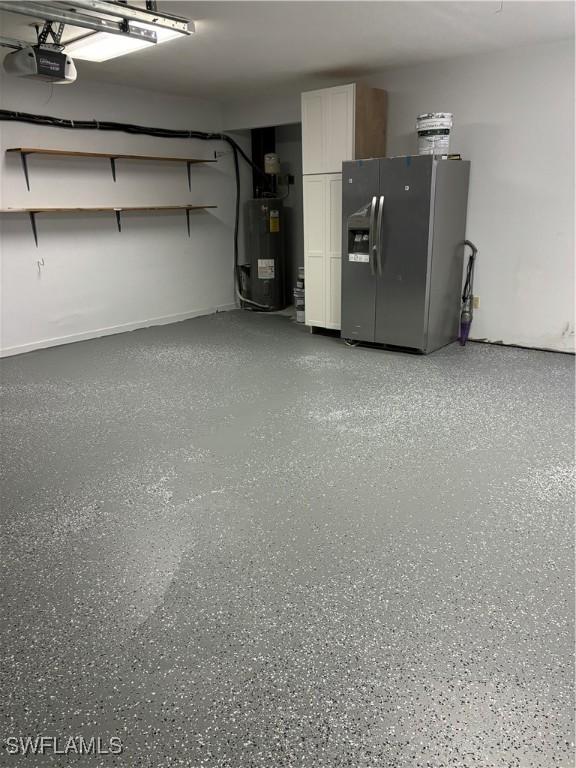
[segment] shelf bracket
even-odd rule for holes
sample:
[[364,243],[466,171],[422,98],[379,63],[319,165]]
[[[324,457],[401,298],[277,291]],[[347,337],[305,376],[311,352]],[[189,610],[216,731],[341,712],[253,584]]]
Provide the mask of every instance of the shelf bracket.
[[191,163],[189,160],[187,163],[187,176],[189,191],[191,191]]
[[29,171],[28,173],[27,153],[22,152],[20,153],[21,159],[22,167],[26,183],[27,189],[30,192]]
[[121,223],[121,209],[115,209],[114,213],[115,213],[118,230],[118,232],[122,232]]
[[36,247],[38,247],[38,237],[36,219],[36,211],[29,211],[29,216],[32,230],[35,242]]
[[116,182],[116,163],[115,165],[116,158],[114,157],[110,157],[111,170],[112,174],[113,181]]
[[189,238],[190,236],[190,209],[186,207],[185,212],[186,216],[187,232]]

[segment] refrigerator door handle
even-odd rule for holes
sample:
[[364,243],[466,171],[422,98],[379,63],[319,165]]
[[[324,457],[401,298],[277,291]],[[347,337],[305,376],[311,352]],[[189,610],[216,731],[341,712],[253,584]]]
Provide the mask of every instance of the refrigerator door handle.
[[385,197],[380,195],[379,202],[379,207],[377,219],[376,235],[375,244],[376,242],[375,249],[378,276],[382,276],[382,224],[383,212]]
[[376,271],[375,264],[376,266],[377,249],[374,236],[375,232],[375,225],[377,201],[377,197],[373,196],[371,204],[369,232],[369,262],[372,276],[376,275]]

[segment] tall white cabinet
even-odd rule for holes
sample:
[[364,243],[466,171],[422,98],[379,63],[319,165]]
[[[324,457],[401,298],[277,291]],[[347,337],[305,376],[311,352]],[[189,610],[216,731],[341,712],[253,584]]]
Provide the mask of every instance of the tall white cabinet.
[[385,155],[386,133],[386,93],[378,89],[372,89],[356,84],[341,86],[302,93],[302,130],[305,293],[305,321],[310,327],[340,329],[341,253],[342,219],[341,213],[342,191],[342,162],[351,159]]

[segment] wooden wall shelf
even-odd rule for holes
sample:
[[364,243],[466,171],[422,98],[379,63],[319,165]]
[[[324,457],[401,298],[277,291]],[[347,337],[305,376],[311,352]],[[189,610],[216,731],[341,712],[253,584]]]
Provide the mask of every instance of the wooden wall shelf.
[[190,211],[199,210],[216,209],[217,205],[201,205],[176,204],[170,205],[127,206],[93,207],[45,207],[23,208],[8,208],[0,209],[0,214],[27,213],[29,216],[36,246],[38,247],[38,237],[36,219],[36,215],[40,213],[80,213],[111,212],[115,214],[118,229],[121,233],[121,213],[126,212],[157,212],[183,210],[185,213],[188,236],[190,236]]
[[196,164],[215,163],[217,159],[209,159],[153,155],[126,154],[122,153],[89,152],[31,147],[14,147],[6,149],[6,153],[19,153],[21,158],[22,166],[28,191],[30,188],[27,157],[29,155],[36,154],[63,157],[90,158],[104,158],[110,161],[113,180],[116,181],[116,160],[132,160],[186,163],[188,186],[191,191],[191,166]]

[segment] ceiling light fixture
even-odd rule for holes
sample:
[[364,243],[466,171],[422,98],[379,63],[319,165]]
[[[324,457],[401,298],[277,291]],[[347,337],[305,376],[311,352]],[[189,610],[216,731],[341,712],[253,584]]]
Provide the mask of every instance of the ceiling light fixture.
[[103,62],[153,45],[155,41],[109,34],[101,32],[95,32],[66,44],[65,52],[73,58],[95,62]]
[[[96,62],[102,62],[159,44],[179,37],[183,37],[182,33],[176,30],[131,21],[130,26],[132,32],[138,32],[139,37],[135,37],[95,32],[82,37],[66,44],[65,50],[72,58]],[[195,32],[194,23],[189,23],[189,33]]]

